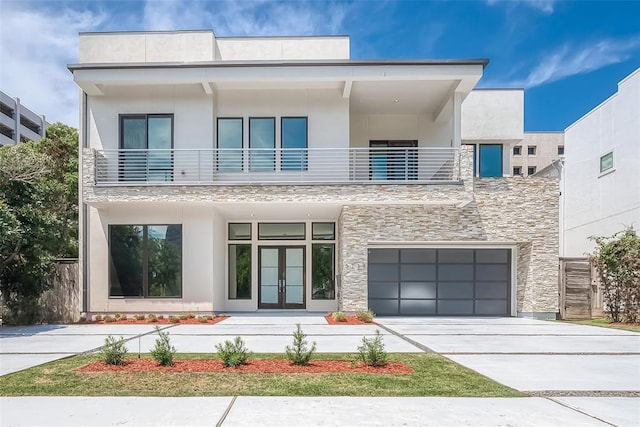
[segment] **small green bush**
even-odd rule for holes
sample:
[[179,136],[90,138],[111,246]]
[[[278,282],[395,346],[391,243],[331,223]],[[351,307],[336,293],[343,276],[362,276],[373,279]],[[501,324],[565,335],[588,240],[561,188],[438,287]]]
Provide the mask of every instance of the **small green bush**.
[[122,336],[117,341],[113,336],[109,335],[105,340],[105,343],[101,349],[100,353],[104,362],[109,365],[122,365],[124,362],[124,358],[127,352],[127,350],[125,346],[125,342]]
[[95,317],[94,315],[94,320],[97,321],[101,321],[103,320],[103,316],[101,315],[96,315]]
[[196,318],[196,314],[193,312],[189,312],[188,314],[187,312],[187,316],[189,319],[193,319]]
[[157,316],[155,314],[149,313],[146,318],[147,320],[147,322],[154,323],[158,321]]
[[170,316],[169,317],[169,322],[172,323],[180,323],[181,318],[177,316],[172,315]]
[[176,352],[175,347],[170,344],[169,333],[161,331],[157,325],[155,329],[159,336],[155,343],[155,348],[151,352],[152,357],[157,361],[159,365],[164,366],[173,366],[173,358]]
[[333,320],[337,322],[346,322],[347,320],[347,316],[344,312],[340,311],[336,311],[338,312],[333,312],[331,316],[332,316]]
[[373,311],[369,310],[358,310],[360,311],[356,311],[356,318],[361,321],[366,323],[370,323],[373,321],[374,315]]
[[180,320],[186,320],[190,317],[188,315],[182,314],[184,315],[179,315],[178,318]]
[[159,320],[163,320],[164,319],[164,315],[157,315],[157,319]]
[[376,334],[375,338],[369,339],[365,337],[362,338],[362,344],[357,347],[358,355],[359,360],[372,367],[378,367],[386,365],[387,361],[387,354],[384,348],[380,332],[377,328],[374,334]]
[[207,323],[209,321],[209,317],[207,316],[201,316],[197,318],[200,323]]
[[228,340],[225,341],[224,344],[217,344],[216,346],[217,352],[225,367],[236,367],[245,364],[251,354],[246,347],[244,342],[241,337],[237,336],[233,342]]
[[306,339],[307,335],[303,332],[299,323],[296,325],[296,329],[293,333],[293,343],[291,347],[287,345],[285,349],[287,357],[294,365],[308,365],[311,358],[316,349],[316,345],[315,341],[309,349]]
[[137,314],[133,316],[135,317],[134,318],[139,321],[145,320],[145,315],[143,314]]
[[116,321],[116,318],[115,318],[111,316],[108,315],[104,317],[104,321],[108,323],[111,323]]

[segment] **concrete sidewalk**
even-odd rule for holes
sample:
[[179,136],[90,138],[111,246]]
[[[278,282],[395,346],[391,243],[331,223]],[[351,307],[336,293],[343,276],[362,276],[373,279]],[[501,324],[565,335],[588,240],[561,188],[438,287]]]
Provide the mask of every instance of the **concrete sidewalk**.
[[466,425],[481,426],[540,426],[549,425],[584,426],[636,426],[640,424],[640,413],[635,401],[628,398],[572,398],[567,402],[541,398],[451,398],[429,397],[399,398],[375,397],[189,397],[185,398],[133,397],[17,397],[0,399],[0,419],[2,427],[33,426],[69,427],[130,425],[142,427],[147,426],[269,426],[454,426]]

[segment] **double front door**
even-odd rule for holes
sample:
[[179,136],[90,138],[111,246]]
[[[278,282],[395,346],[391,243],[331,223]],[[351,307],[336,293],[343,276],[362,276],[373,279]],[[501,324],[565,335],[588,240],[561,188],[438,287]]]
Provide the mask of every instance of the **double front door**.
[[305,308],[305,248],[300,246],[259,246],[259,308],[290,309],[298,309]]

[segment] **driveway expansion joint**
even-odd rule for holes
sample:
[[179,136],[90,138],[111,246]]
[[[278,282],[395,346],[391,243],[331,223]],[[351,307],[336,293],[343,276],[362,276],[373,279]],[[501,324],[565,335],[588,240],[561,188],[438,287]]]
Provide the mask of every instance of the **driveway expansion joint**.
[[640,398],[640,391],[610,390],[537,390],[535,391],[521,391],[532,397],[552,398],[555,397],[627,397]]
[[577,412],[586,416],[594,419],[607,425],[614,426],[614,427],[617,425],[606,421],[600,418],[586,412],[580,410],[565,403],[551,398],[545,398],[548,400],[555,403],[560,405],[570,410]]
[[220,419],[216,425],[216,427],[218,427],[222,426],[229,413],[235,402],[238,396],[233,396],[233,397],[229,403],[223,414],[222,414]]
[[408,337],[403,334],[396,331],[382,324],[377,324],[380,328],[401,339],[421,350],[428,353],[435,353],[435,351],[424,345]]

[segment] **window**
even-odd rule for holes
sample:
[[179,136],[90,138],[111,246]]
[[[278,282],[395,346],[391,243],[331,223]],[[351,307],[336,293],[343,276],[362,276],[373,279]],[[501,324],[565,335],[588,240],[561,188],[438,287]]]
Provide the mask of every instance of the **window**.
[[528,176],[532,175],[536,173],[536,169],[538,169],[534,166],[529,166],[527,170]]
[[284,171],[288,170],[299,171],[303,171],[307,170],[307,154],[308,142],[307,117],[283,117],[281,120],[281,146],[282,150],[281,161],[281,169]]
[[610,152],[600,157],[600,173],[603,173],[609,170],[613,169],[614,164],[613,153],[614,152]]
[[121,181],[173,181],[173,160],[172,156],[173,140],[173,114],[168,114],[138,115],[120,115],[120,147],[122,151],[119,160],[119,175]]
[[181,297],[182,283],[182,225],[109,225],[109,252],[110,256],[109,289],[109,297]]
[[557,154],[560,155],[564,155],[564,146],[562,145],[557,147]]
[[530,155],[531,156],[536,155],[536,146],[528,146],[528,155]]
[[261,240],[305,240],[305,223],[258,223],[258,238]]
[[503,168],[502,161],[502,144],[481,144],[479,151],[479,177],[501,177]]
[[517,156],[521,155],[521,146],[516,146],[514,147],[513,148],[513,155],[517,155]]
[[251,244],[229,244],[229,299],[251,299]]
[[513,176],[521,176],[522,174],[522,167],[518,166],[519,167],[513,167]]
[[228,236],[229,240],[251,240],[251,223],[229,223],[228,230]]
[[312,236],[313,240],[335,240],[335,225],[333,222],[327,223],[318,223],[314,222],[312,225]]
[[335,299],[335,244],[324,243],[320,244],[312,243],[312,299],[318,300],[319,299]]
[[275,171],[275,118],[270,118],[249,118],[249,145],[251,149],[249,169],[252,171]]
[[418,147],[418,141],[370,141],[370,180],[416,180],[418,163],[417,152],[414,148]]
[[223,172],[242,171],[243,167],[243,118],[217,118],[217,137],[218,159],[218,170]]

